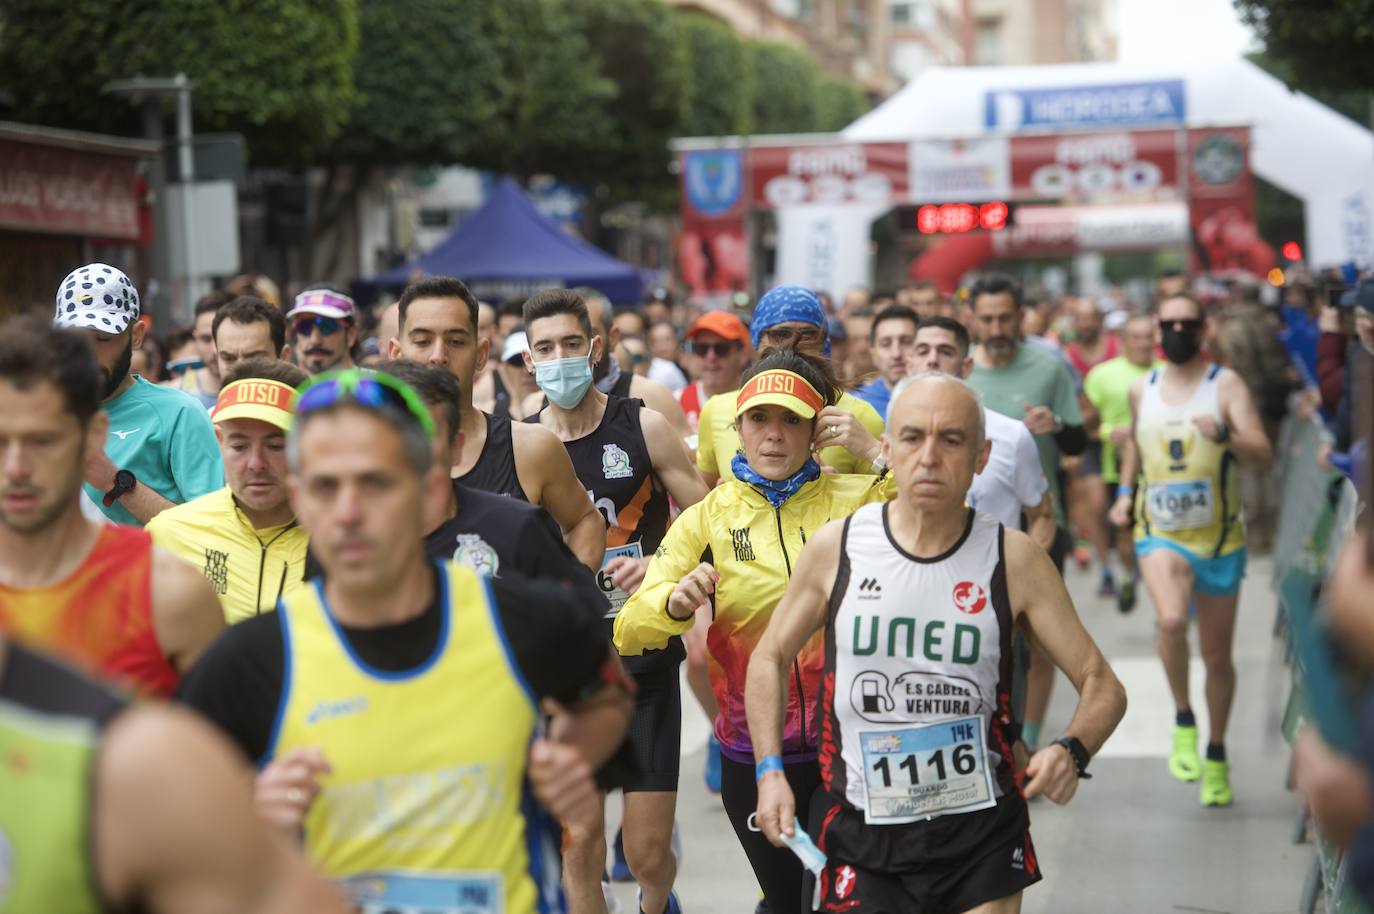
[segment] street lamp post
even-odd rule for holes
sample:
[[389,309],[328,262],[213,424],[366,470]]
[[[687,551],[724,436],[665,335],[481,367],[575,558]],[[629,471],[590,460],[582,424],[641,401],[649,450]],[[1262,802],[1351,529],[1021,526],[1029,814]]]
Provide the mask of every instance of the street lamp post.
[[[185,278],[182,301],[170,303],[174,313],[179,303],[183,318],[189,320],[193,312],[200,284],[196,261],[196,231],[194,197],[194,160],[191,97],[192,84],[184,73],[178,73],[174,78],[152,78],[139,75],[131,79],[110,82],[103,87],[103,93],[125,98],[143,106],[145,133],[151,138],[161,141],[163,136],[160,103],[161,99],[169,95],[176,96],[176,139],[180,182],[183,186],[180,201]],[[163,272],[163,281],[172,269],[165,236],[159,232],[157,247],[161,255],[154,258],[155,267]],[[166,183],[163,163],[160,157],[153,170],[153,191],[160,205],[164,198]]]

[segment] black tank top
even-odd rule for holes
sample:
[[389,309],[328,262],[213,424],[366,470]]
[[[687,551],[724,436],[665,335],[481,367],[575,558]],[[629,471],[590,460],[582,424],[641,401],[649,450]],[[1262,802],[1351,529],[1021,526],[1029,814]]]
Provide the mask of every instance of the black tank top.
[[513,449],[511,419],[484,414],[487,428],[486,440],[482,451],[472,469],[455,480],[466,487],[527,500],[517,474]]
[[509,408],[510,404],[510,395],[500,377],[499,371],[493,368],[492,375],[492,380],[494,395],[494,404],[491,417],[510,420],[511,416]]
[[622,369],[620,374],[612,388],[607,393],[612,396],[628,399],[631,397],[631,387],[634,376],[633,372]]

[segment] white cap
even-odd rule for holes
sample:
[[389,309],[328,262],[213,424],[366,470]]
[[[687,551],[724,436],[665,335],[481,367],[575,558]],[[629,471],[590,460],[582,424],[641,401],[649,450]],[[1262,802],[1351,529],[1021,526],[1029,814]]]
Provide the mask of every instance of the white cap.
[[529,349],[526,331],[516,331],[508,334],[505,338],[501,356],[501,362],[523,362],[522,354]]
[[288,320],[303,314],[314,314],[341,320],[354,319],[356,312],[356,307],[352,297],[327,289],[316,289],[303,292],[296,296],[292,309],[285,315]]
[[74,327],[88,329],[113,335],[123,333],[140,315],[140,303],[137,291],[126,275],[117,268],[101,263],[92,263],[71,271],[57,290],[53,323],[58,328]]

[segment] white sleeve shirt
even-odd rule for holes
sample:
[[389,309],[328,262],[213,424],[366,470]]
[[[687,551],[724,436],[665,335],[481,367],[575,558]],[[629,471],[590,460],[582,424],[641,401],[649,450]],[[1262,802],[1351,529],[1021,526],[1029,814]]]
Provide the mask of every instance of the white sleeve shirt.
[[986,410],[986,432],[992,446],[987,465],[981,474],[976,475],[967,496],[968,503],[977,510],[993,516],[1009,528],[1022,530],[1021,515],[1024,509],[1038,505],[1043,499],[1048,488],[1033,437],[1023,423],[990,410]]

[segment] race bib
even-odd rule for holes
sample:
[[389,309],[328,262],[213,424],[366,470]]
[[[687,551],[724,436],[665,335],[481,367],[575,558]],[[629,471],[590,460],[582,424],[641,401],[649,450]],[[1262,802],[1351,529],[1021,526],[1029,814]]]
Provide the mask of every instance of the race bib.
[[615,558],[625,556],[635,559],[641,559],[643,555],[640,542],[607,548],[604,554],[602,565],[596,576],[597,583],[610,604],[605,616],[614,619],[630,595],[614,585],[609,575],[604,572],[605,567]]
[[353,903],[359,914],[502,914],[505,910],[501,876],[493,873],[444,873],[378,872],[350,878],[342,882],[341,886]]
[[996,801],[984,744],[986,720],[980,715],[916,727],[879,731],[867,731],[860,734],[865,777],[866,802],[865,821],[871,824],[908,822],[918,818],[970,812],[992,807]]
[[1147,493],[1150,526],[1160,531],[1173,532],[1209,527],[1215,522],[1216,508],[1211,479],[1191,480],[1154,483],[1149,486]]

